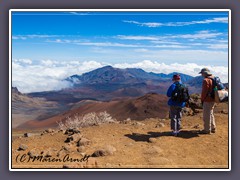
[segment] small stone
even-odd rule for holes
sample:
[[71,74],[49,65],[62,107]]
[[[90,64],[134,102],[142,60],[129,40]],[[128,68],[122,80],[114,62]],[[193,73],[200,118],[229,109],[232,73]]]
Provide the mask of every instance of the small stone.
[[52,133],[56,132],[52,129],[50,128],[44,131],[47,133]]
[[151,146],[153,147],[150,147],[144,152],[145,154],[158,155],[163,153],[163,151],[160,147],[156,146]]
[[92,156],[93,157],[107,156],[108,154],[108,152],[106,150],[102,149],[100,150],[98,150],[93,153]]
[[35,135],[31,133],[24,133],[24,137],[31,137]]
[[131,124],[133,125],[140,126],[144,126],[146,124],[139,122],[135,122]]
[[149,138],[149,140],[147,140],[151,143],[156,143],[157,141],[157,139],[155,138]]
[[131,119],[130,118],[126,118],[128,119],[121,121],[122,124],[127,124],[131,123]]
[[77,146],[85,146],[90,144],[92,142],[88,139],[86,138],[81,138],[77,144]]
[[113,154],[116,150],[116,148],[110,145],[108,145],[104,148],[96,151],[92,154],[92,157],[98,157],[102,156],[113,155]]
[[107,145],[105,148],[105,150],[109,153],[107,154],[113,155],[113,154],[116,150],[116,148],[111,145]]
[[165,127],[164,123],[157,123],[155,127],[156,128]]
[[40,151],[36,149],[33,149],[28,152],[29,157],[33,158],[38,156],[42,153],[38,152]]
[[200,129],[200,125],[198,124],[196,125],[192,128],[199,129]]
[[75,134],[79,134],[80,132],[80,130],[76,128],[68,128],[65,132],[64,134],[71,135]]
[[62,148],[62,150],[65,150],[67,152],[73,152],[75,149],[74,145],[68,144],[69,145],[64,145]]
[[70,137],[67,137],[66,141],[65,139],[65,143],[67,143],[73,141],[73,137],[71,135]]
[[222,112],[220,113],[224,114],[228,114],[228,111],[225,109],[224,109],[220,111]]
[[81,153],[85,150],[85,147],[83,146],[81,146],[77,148],[77,151]]
[[71,136],[74,142],[78,142],[82,137],[82,135],[80,134],[74,134]]
[[24,151],[29,148],[28,147],[28,146],[24,144],[21,144],[18,149],[18,151]]
[[50,157],[54,156],[54,152],[55,150],[51,148],[47,149],[47,150],[42,152],[41,154],[45,157]]

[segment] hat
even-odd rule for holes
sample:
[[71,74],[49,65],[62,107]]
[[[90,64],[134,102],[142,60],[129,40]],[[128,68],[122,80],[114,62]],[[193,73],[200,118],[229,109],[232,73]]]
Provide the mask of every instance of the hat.
[[202,70],[198,73],[200,74],[204,73],[208,75],[213,75],[209,72],[211,71],[207,68],[205,68],[201,69]]
[[175,74],[175,76],[174,74],[172,80],[180,80],[181,78],[179,74]]

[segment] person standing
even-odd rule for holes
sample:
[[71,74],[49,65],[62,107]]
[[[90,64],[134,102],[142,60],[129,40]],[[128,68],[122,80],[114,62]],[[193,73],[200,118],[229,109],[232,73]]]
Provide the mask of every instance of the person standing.
[[[176,136],[179,134],[181,127],[182,109],[186,104],[187,103],[180,101],[182,100],[178,100],[177,95],[177,89],[180,87],[184,86],[181,81],[181,78],[179,74],[174,74],[172,78],[173,84],[169,87],[167,92],[167,96],[170,97],[168,101],[168,105],[170,106],[170,111],[169,113],[171,121],[170,126],[171,126],[172,134],[172,135]],[[176,93],[176,98],[174,97],[175,95]]]
[[203,134],[208,134],[215,133],[216,131],[216,127],[214,113],[214,108],[215,104],[214,100],[211,96],[211,92],[213,88],[213,83],[212,79],[214,78],[209,69],[208,68],[204,68],[198,73],[202,75],[204,79],[203,80],[202,85],[201,100],[203,107],[203,117],[204,129],[200,132]]

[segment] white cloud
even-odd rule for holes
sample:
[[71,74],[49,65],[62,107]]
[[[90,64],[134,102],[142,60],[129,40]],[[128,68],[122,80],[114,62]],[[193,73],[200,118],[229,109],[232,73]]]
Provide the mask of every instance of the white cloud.
[[127,40],[159,40],[159,37],[149,36],[136,36],[122,35],[118,35],[117,38]]
[[50,35],[36,34],[31,34],[29,35],[13,35],[12,38],[14,40],[20,40],[18,39],[23,40],[37,38],[51,38],[61,36],[63,35]]
[[63,79],[75,74],[81,75],[83,73],[102,67],[106,65],[111,65],[117,68],[141,68],[147,72],[164,73],[178,72],[194,76],[198,76],[198,72],[204,67],[208,67],[214,75],[219,76],[223,82],[228,82],[228,68],[223,66],[198,65],[194,63],[185,63],[187,64],[174,63],[168,64],[155,61],[146,60],[134,63],[117,63],[113,64],[107,63],[101,63],[94,61],[87,61],[81,62],[79,61],[59,62],[47,60],[41,62],[49,62],[47,63],[41,63],[37,65],[29,64],[27,66],[21,61],[13,61],[12,66],[12,80],[13,86],[17,86],[20,91],[24,93],[56,90],[60,90],[60,89],[69,87],[72,85]]
[[119,68],[140,68],[148,72],[163,73],[168,74],[173,72],[177,72],[187,74],[195,77],[196,76],[200,75],[198,74],[203,67],[206,67],[210,69],[213,74],[221,78],[222,82],[228,82],[228,68],[223,66],[216,66],[202,65],[198,65],[194,63],[185,63],[187,64],[174,63],[170,64],[160,63],[156,61],[145,60],[140,62],[134,63],[123,63],[115,64],[112,66]]
[[69,12],[69,14],[74,15],[92,15],[88,12]]
[[54,90],[61,90],[59,89],[70,87],[70,83],[63,80],[66,78],[74,74],[81,74],[100,67],[104,66],[103,64],[94,61],[80,62],[75,61],[63,62],[58,62],[51,60],[43,60],[40,64],[36,65],[30,64],[27,65],[22,61],[17,60],[12,62],[12,81],[13,85],[19,88],[20,92],[26,93],[31,92],[47,91]]
[[214,38],[223,34],[224,33],[215,33],[207,31],[200,31],[194,34],[185,34],[176,36],[172,36],[172,38],[180,38],[195,39],[201,39]]
[[148,52],[150,50],[142,48],[140,49],[134,49],[135,52]]
[[228,44],[210,44],[208,47],[208,48],[213,49],[228,49]]
[[84,42],[80,43],[80,42],[75,44],[80,45],[84,45],[91,46],[106,47],[138,47],[141,45],[129,44],[116,43],[108,42]]
[[32,60],[28,59],[13,59],[14,62],[18,62],[24,64],[32,64]]
[[129,20],[123,20],[123,22],[133,24],[135,24],[139,26],[152,27],[150,28],[154,27],[169,26],[186,26],[196,24],[201,24],[218,23],[228,23],[228,17],[216,17],[218,18],[206,19],[201,21],[197,21],[181,22],[169,22],[165,23],[155,22],[141,22]]
[[165,24],[153,22],[146,22],[144,23],[136,21],[132,21],[124,20],[123,22],[134,24],[136,24],[140,26],[155,27],[163,26]]
[[[176,42],[172,43],[169,41],[168,43],[166,40],[166,44],[158,45],[155,44],[159,44],[161,43],[145,44],[138,44],[140,43],[134,44],[121,43],[109,42],[80,42],[80,40],[65,40],[58,39],[49,41],[46,42],[61,43],[72,44],[84,46],[107,47],[113,47],[130,48],[188,48],[188,46],[179,45],[181,44]],[[94,50],[98,51],[97,49]],[[147,37],[144,38],[147,39]]]

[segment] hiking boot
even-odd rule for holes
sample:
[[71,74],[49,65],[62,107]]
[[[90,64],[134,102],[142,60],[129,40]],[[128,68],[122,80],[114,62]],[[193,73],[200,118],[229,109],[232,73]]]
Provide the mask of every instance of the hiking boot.
[[178,135],[180,131],[172,131],[171,135],[172,133],[172,136],[178,136]]
[[216,133],[216,129],[212,129],[211,132],[212,133]]
[[200,134],[211,134],[211,132],[209,131],[203,130],[198,133]]

